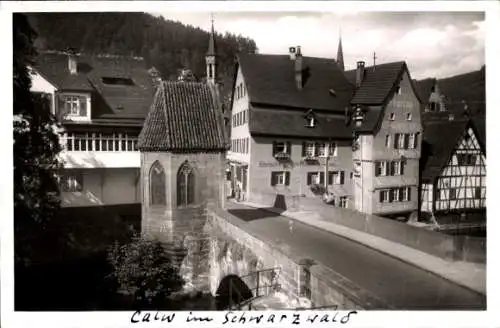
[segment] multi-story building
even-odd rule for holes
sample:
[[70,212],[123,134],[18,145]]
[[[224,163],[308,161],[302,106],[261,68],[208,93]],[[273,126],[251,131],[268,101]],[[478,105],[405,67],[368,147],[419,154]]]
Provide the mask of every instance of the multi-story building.
[[356,91],[351,101],[353,112],[353,131],[355,135],[352,156],[354,163],[354,172],[353,191],[355,202],[355,209],[361,212],[390,216],[406,215],[418,209],[419,162],[421,150],[421,140],[422,128],[420,114],[420,100],[410,76],[409,71],[405,62],[396,62],[369,67],[365,67],[364,62],[357,62],[357,69],[345,73],[356,86]]
[[90,56],[68,52],[41,52],[31,70],[32,92],[40,92],[49,95],[51,102],[51,112],[61,120],[65,131],[61,139],[63,150],[60,155],[64,163],[64,170],[60,172],[62,199],[62,206],[79,206],[140,203],[140,182],[139,178],[140,156],[136,145],[141,128],[152,101],[155,81],[145,66],[143,59],[108,55]]
[[279,194],[291,196],[296,195],[313,197],[318,191],[332,193],[336,203],[343,207],[350,207],[362,212],[386,215],[406,213],[418,210],[418,164],[420,156],[421,125],[420,120],[420,103],[405,63],[400,62],[365,68],[363,62],[359,62],[356,70],[344,72],[339,63],[332,59],[304,57],[298,47],[291,48],[290,55],[272,55],[240,54],[237,60],[231,108],[232,113],[231,148],[228,154],[232,172],[233,187],[242,190],[243,198],[256,202],[267,203]]

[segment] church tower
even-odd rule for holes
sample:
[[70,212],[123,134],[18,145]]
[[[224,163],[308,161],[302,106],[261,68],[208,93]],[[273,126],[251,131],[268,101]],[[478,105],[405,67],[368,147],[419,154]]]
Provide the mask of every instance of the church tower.
[[214,84],[217,82],[217,64],[216,60],[217,56],[216,51],[216,47],[214,27],[214,22],[212,17],[211,31],[209,39],[209,45],[207,53],[205,57],[206,61],[206,70],[207,82]]
[[342,45],[341,34],[339,34],[339,41],[337,55],[337,62],[339,66],[339,68],[343,71],[345,70],[344,65],[343,52]]

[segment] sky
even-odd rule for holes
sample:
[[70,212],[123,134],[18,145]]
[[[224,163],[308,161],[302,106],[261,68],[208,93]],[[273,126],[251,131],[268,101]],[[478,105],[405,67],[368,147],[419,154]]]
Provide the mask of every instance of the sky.
[[[357,61],[363,60],[368,65],[372,65],[374,51],[376,55],[376,63],[406,60],[412,77],[418,79],[429,77],[441,78],[464,73],[479,69],[485,62],[485,12],[357,12],[353,11],[337,12],[286,12],[282,12],[214,12],[215,30],[219,33],[229,32],[251,38],[255,41],[260,53],[273,54],[286,54],[290,46],[301,46],[303,56],[336,58],[339,39],[341,33],[346,70],[355,68]],[[207,30],[210,28],[210,14],[206,12],[179,12],[172,11],[153,14]]]

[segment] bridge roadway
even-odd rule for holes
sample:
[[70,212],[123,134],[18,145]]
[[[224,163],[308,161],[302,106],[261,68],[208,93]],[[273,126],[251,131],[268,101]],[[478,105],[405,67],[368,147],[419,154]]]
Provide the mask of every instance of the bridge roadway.
[[245,229],[264,240],[271,240],[277,243],[287,245],[290,251],[312,259],[330,268],[376,296],[397,309],[406,310],[476,310],[486,308],[486,297],[480,294],[451,282],[436,275],[371,248],[334,234],[297,221],[290,222],[292,219],[262,209],[258,209],[235,203],[227,202],[227,209],[231,214],[245,221]]

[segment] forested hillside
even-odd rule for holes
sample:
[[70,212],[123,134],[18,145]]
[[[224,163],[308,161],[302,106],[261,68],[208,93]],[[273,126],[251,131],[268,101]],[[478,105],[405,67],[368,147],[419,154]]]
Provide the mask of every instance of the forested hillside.
[[[179,68],[190,68],[198,80],[205,76],[205,56],[208,46],[209,33],[202,29],[143,13],[32,13],[28,15],[31,24],[39,35],[35,44],[39,50],[64,50],[70,47],[80,52],[91,53],[103,53],[139,56],[144,57],[149,67],[154,66],[158,69],[164,78],[171,79],[177,76]],[[231,80],[234,63],[234,57],[238,51],[247,52],[253,52],[258,51],[255,42],[251,39],[230,34],[221,35],[216,33],[217,48],[219,57],[219,76],[227,91]]]

